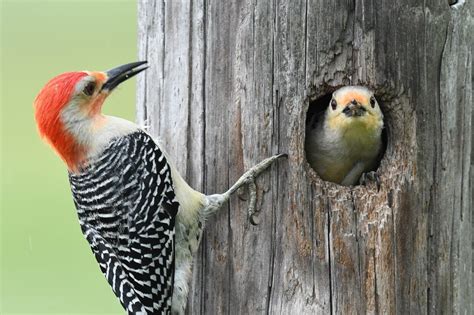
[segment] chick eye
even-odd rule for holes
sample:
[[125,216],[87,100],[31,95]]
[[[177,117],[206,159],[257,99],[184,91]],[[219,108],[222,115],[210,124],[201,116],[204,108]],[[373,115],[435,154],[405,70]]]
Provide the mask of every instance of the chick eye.
[[337,107],[337,103],[333,98],[331,101],[331,106],[334,111]]
[[95,83],[93,82],[88,83],[84,88],[82,92],[85,94],[85,95],[90,96],[94,93],[95,89]]
[[373,109],[375,106],[375,102],[376,104],[375,98],[372,96],[370,99],[370,104]]

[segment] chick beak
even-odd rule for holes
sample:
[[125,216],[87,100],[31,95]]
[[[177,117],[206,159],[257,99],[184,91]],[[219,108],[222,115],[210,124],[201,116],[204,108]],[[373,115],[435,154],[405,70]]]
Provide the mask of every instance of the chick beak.
[[141,61],[139,62],[135,62],[123,65],[109,70],[105,72],[107,76],[107,79],[101,88],[101,92],[105,92],[107,93],[111,91],[123,82],[131,78],[139,73],[144,70],[148,68],[148,66],[139,67],[147,63],[147,61]]
[[348,104],[346,106],[343,110],[342,112],[347,116],[350,117],[358,117],[362,116],[366,113],[366,109],[358,102],[354,99]]

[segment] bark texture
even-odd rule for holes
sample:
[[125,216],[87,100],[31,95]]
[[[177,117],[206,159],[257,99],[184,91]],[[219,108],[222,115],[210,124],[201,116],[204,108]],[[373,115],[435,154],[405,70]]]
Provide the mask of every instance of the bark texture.
[[[290,155],[288,161],[279,163],[258,180],[260,226],[251,226],[247,219],[244,191],[208,222],[199,256],[196,261],[188,309],[189,314],[274,314],[359,314],[363,313],[408,314],[474,313],[473,242],[474,169],[473,162],[473,1],[395,1],[227,0],[139,0],[139,60],[149,60],[150,68],[138,81],[138,122],[150,127],[151,133],[159,137],[180,171],[193,187],[208,194],[224,191],[247,169],[269,155],[286,152]],[[381,180],[380,190],[373,184],[349,188],[322,181],[306,162],[304,146],[306,112],[312,101],[348,83],[367,85],[375,90],[386,117],[387,148],[378,170]]]

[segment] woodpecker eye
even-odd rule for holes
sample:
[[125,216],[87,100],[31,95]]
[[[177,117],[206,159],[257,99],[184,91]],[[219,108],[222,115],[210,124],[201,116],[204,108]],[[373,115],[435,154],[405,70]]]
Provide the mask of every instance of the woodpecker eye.
[[375,106],[375,102],[376,104],[375,98],[372,96],[370,99],[370,104],[373,109]]
[[337,104],[336,100],[332,99],[331,102],[331,106],[334,111],[337,107]]
[[90,96],[94,93],[95,89],[95,85],[96,86],[94,82],[91,82],[89,83],[84,87],[83,92],[85,95]]

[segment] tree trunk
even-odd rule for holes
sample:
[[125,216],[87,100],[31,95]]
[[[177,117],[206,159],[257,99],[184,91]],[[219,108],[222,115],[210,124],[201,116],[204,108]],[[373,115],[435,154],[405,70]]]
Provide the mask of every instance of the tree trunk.
[[[140,0],[139,5],[139,60],[149,60],[150,68],[138,81],[138,121],[159,137],[181,173],[193,187],[208,194],[225,191],[246,169],[272,154],[289,153],[289,159],[273,167],[258,180],[260,224],[253,227],[246,218],[246,192],[233,197],[228,205],[208,221],[194,271],[188,309],[189,314],[259,313],[292,314],[344,314],[379,313],[383,314],[474,313],[473,270],[473,201],[474,171],[472,154],[473,80],[473,1],[419,1],[407,0],[395,1],[227,0],[153,1]],[[385,115],[387,147],[379,169],[380,189],[375,185],[345,187],[322,181],[306,161],[304,147],[306,114],[313,101],[341,86],[358,84],[374,88]]]

